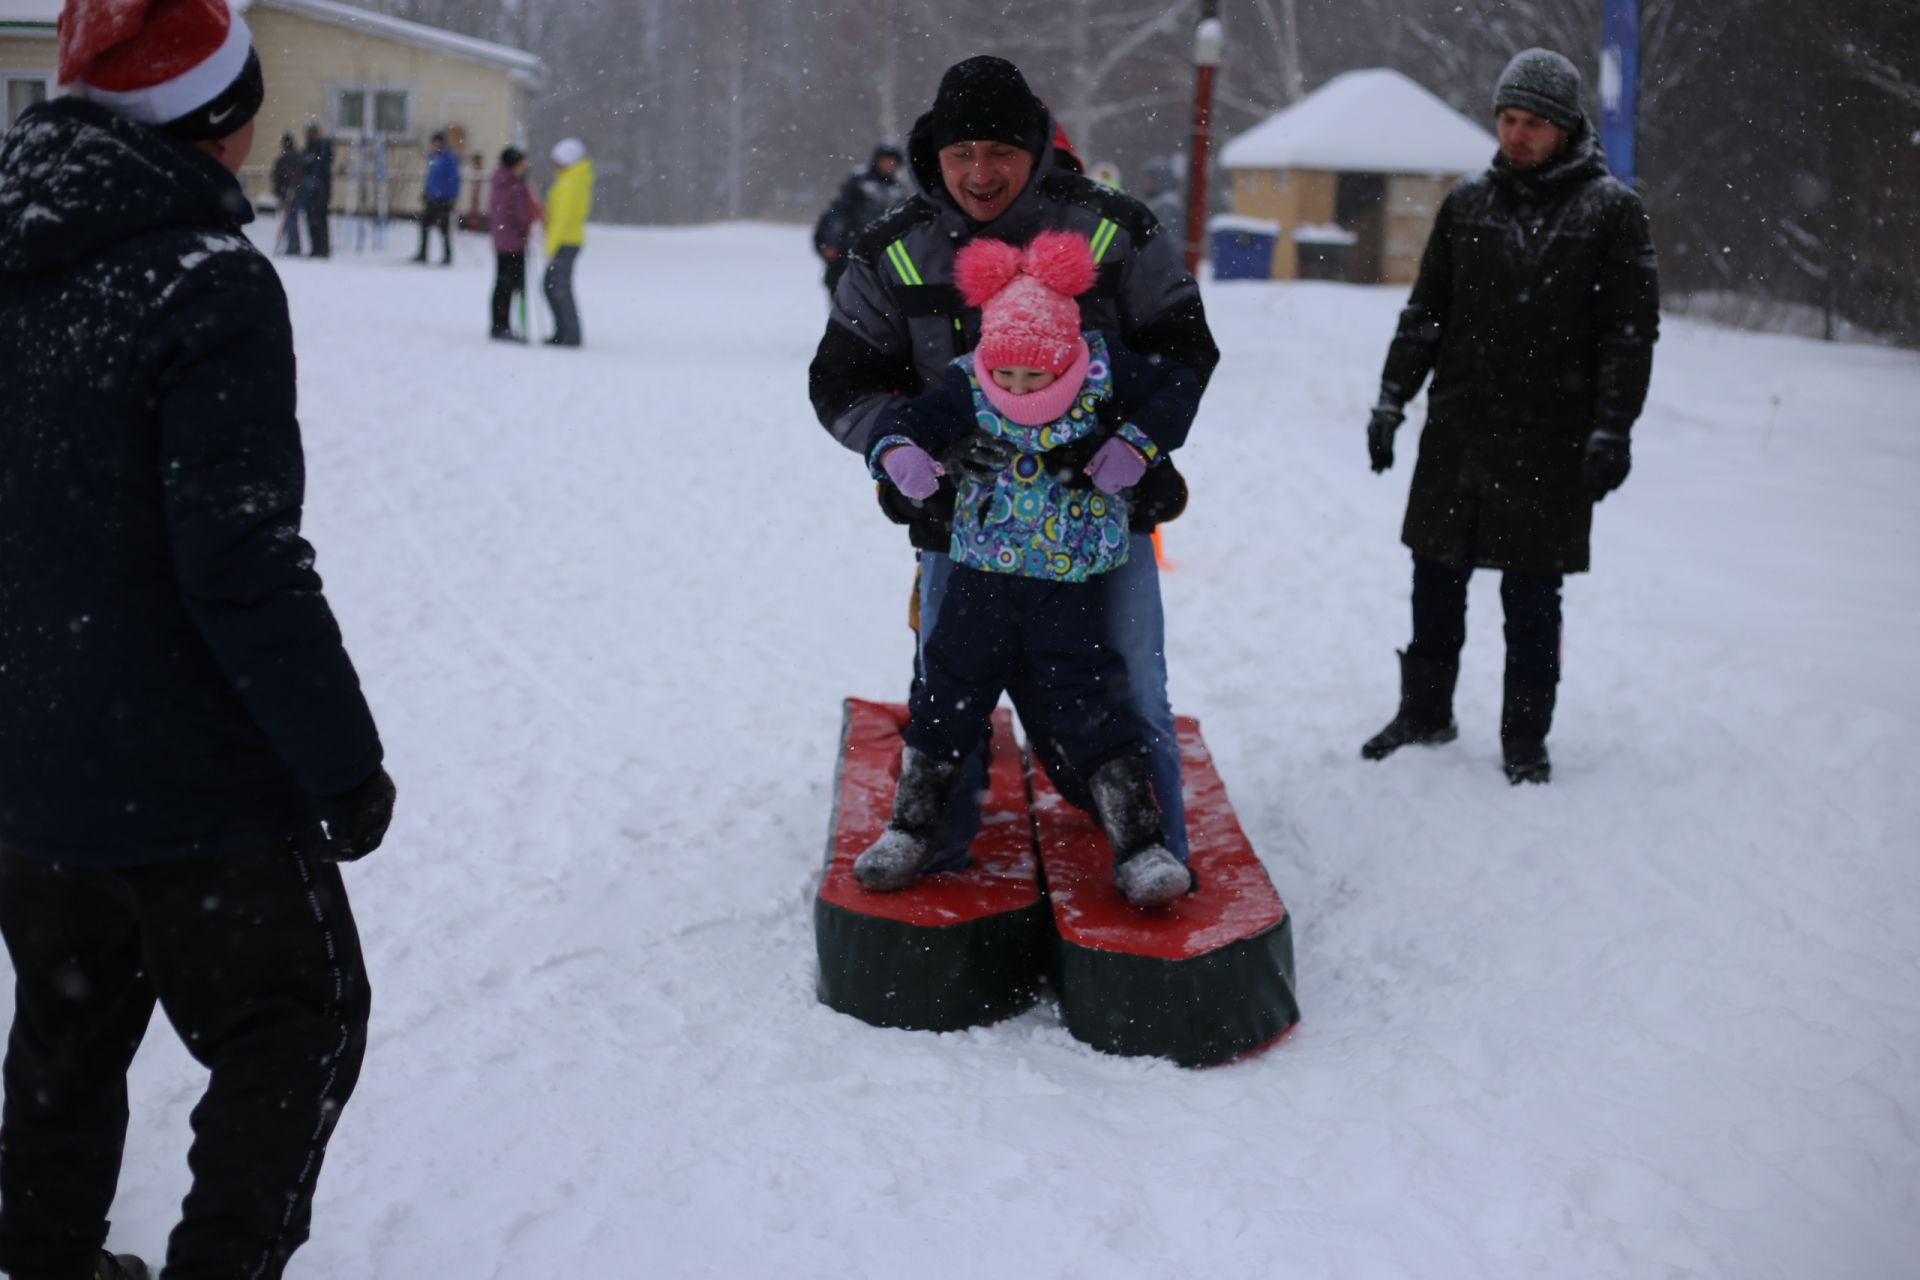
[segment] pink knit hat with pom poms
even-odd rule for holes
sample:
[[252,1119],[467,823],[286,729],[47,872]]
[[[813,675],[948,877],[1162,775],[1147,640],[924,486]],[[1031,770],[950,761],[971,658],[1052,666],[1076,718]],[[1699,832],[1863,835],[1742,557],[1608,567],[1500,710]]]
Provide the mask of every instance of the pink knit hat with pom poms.
[[1064,375],[1076,362],[1084,346],[1076,296],[1090,288],[1097,277],[1087,239],[1064,230],[1041,232],[1024,250],[990,238],[972,241],[961,249],[955,260],[955,279],[965,304],[982,310],[980,338],[975,350],[975,368],[984,374],[996,368],[1023,367]]

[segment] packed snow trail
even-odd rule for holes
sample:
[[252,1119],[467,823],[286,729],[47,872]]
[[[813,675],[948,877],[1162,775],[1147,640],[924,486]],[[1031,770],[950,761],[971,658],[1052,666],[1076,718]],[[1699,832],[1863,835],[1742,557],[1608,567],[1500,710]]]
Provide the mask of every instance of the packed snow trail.
[[[368,258],[281,262],[295,314],[310,481],[307,530],[387,743],[401,805],[386,847],[348,872],[377,994],[367,1068],[331,1152],[298,1276],[406,1280],[425,1275],[887,1276],[1198,1277],[1283,1274],[1354,1280],[1601,1276],[1893,1280],[1920,1252],[1920,804],[1910,780],[1920,749],[1920,504],[1920,365],[1912,354],[1667,324],[1629,482],[1597,512],[1594,573],[1568,582],[1566,664],[1550,788],[1509,788],[1498,767],[1498,578],[1476,577],[1454,745],[1363,763],[1357,746],[1392,714],[1410,567],[1397,538],[1421,405],[1391,474],[1369,474],[1362,432],[1402,291],[1310,284],[1209,286],[1206,300],[1226,355],[1183,460],[1195,501],[1165,536],[1173,701],[1203,725],[1248,832],[1295,916],[1303,1025],[1260,1059],[1204,1073],[1097,1055],[1070,1040],[1047,1005],[991,1029],[941,1036],[872,1029],[815,1003],[809,906],[826,833],[841,697],[899,698],[908,672],[908,546],[879,516],[864,469],[813,423],[803,389],[825,308],[803,229],[742,225],[678,230],[593,229],[576,278],[589,346],[560,352],[485,340],[491,260],[469,236],[452,271]],[[135,1117],[112,1243],[158,1256],[180,1194],[198,1071],[158,1023],[135,1070]]]

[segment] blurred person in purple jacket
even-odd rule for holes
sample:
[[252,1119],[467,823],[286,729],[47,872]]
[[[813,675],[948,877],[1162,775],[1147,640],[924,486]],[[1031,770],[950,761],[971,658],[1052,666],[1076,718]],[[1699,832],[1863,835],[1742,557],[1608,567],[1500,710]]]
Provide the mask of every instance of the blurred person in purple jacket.
[[510,320],[514,296],[524,295],[526,286],[526,252],[532,223],[545,217],[539,201],[527,181],[528,159],[520,150],[509,146],[501,152],[500,164],[491,177],[489,192],[489,216],[497,266],[492,302],[490,338],[516,341]]

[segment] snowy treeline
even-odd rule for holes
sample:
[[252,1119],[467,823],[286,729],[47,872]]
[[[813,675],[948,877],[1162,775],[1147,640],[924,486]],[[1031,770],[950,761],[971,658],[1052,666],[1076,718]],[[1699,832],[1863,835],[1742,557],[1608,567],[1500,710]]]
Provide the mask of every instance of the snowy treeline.
[[[580,133],[598,150],[602,217],[647,222],[689,222],[729,216],[810,217],[878,137],[902,138],[948,63],[976,52],[999,52],[1022,64],[1090,161],[1110,160],[1135,181],[1150,159],[1183,152],[1191,115],[1191,35],[1200,0],[1056,0],[1036,6],[996,0],[879,0],[816,6],[779,0],[360,0],[387,12],[522,46],[544,57],[553,73],[533,112],[541,136]],[[1742,293],[1831,308],[1839,318],[1920,340],[1920,0],[1723,0],[1642,0],[1640,181],[1652,212],[1670,290]],[[1570,54],[1595,86],[1603,0],[1220,0],[1229,39],[1219,86],[1219,130],[1229,137],[1343,70],[1372,64],[1398,67],[1478,119],[1503,61],[1519,48],[1542,43]]]

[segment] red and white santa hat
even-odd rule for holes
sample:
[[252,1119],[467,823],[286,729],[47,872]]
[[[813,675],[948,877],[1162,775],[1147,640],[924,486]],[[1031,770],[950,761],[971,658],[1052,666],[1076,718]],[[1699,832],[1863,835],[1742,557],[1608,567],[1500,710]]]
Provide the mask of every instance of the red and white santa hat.
[[265,92],[248,27],[225,0],[65,0],[58,24],[58,78],[70,93],[95,101],[124,117],[192,137],[218,138],[239,128],[257,112]]

